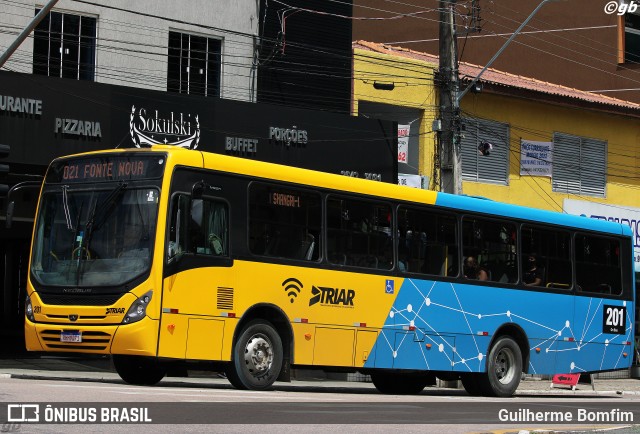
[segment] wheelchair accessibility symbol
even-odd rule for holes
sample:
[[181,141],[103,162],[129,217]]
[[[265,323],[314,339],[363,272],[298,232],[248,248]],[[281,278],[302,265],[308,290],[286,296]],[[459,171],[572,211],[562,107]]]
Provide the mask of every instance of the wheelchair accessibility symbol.
[[385,289],[385,293],[389,294],[393,294],[394,292],[394,280],[388,279],[387,281],[386,279]]

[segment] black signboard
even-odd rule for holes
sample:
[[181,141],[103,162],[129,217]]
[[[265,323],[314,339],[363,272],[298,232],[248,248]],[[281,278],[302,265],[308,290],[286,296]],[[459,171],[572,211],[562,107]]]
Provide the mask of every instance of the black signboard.
[[341,114],[266,104],[187,95],[89,82],[0,71],[0,143],[10,145],[9,163],[47,166],[55,157],[100,149],[135,147],[145,147],[154,144],[165,144],[365,178],[395,183],[397,179],[397,126],[395,122],[349,116]]
[[62,159],[54,162],[47,172],[47,183],[55,183],[95,182],[106,181],[127,181],[160,178],[164,172],[165,155],[108,155]]

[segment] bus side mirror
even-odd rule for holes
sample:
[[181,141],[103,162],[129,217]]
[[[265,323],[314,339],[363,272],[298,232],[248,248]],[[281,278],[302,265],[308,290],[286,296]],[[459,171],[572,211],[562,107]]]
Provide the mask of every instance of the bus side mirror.
[[191,222],[199,227],[202,227],[204,211],[203,210],[203,202],[202,198],[206,185],[203,180],[195,183],[192,187],[191,202],[190,212]]

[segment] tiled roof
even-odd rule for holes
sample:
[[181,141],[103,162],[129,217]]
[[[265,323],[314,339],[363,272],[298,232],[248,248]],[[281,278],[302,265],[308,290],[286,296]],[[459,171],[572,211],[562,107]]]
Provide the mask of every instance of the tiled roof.
[[[599,104],[635,110],[640,109],[640,104],[618,99],[595,93],[580,90],[531,78],[512,74],[488,68],[478,81],[517,89],[522,89]],[[433,64],[437,67],[439,62],[439,56],[415,51],[405,48],[364,41],[354,41],[351,47],[394,56],[418,60]],[[459,63],[459,74],[462,78],[466,77],[471,78],[476,77],[484,67],[468,63],[463,62]]]

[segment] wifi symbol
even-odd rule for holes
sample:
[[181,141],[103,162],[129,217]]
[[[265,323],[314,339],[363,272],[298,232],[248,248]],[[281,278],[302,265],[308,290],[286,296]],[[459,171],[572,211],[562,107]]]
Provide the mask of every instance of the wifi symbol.
[[282,284],[284,290],[290,298],[290,302],[293,303],[298,294],[302,291],[300,289],[304,287],[302,283],[298,280],[294,278],[287,278]]

